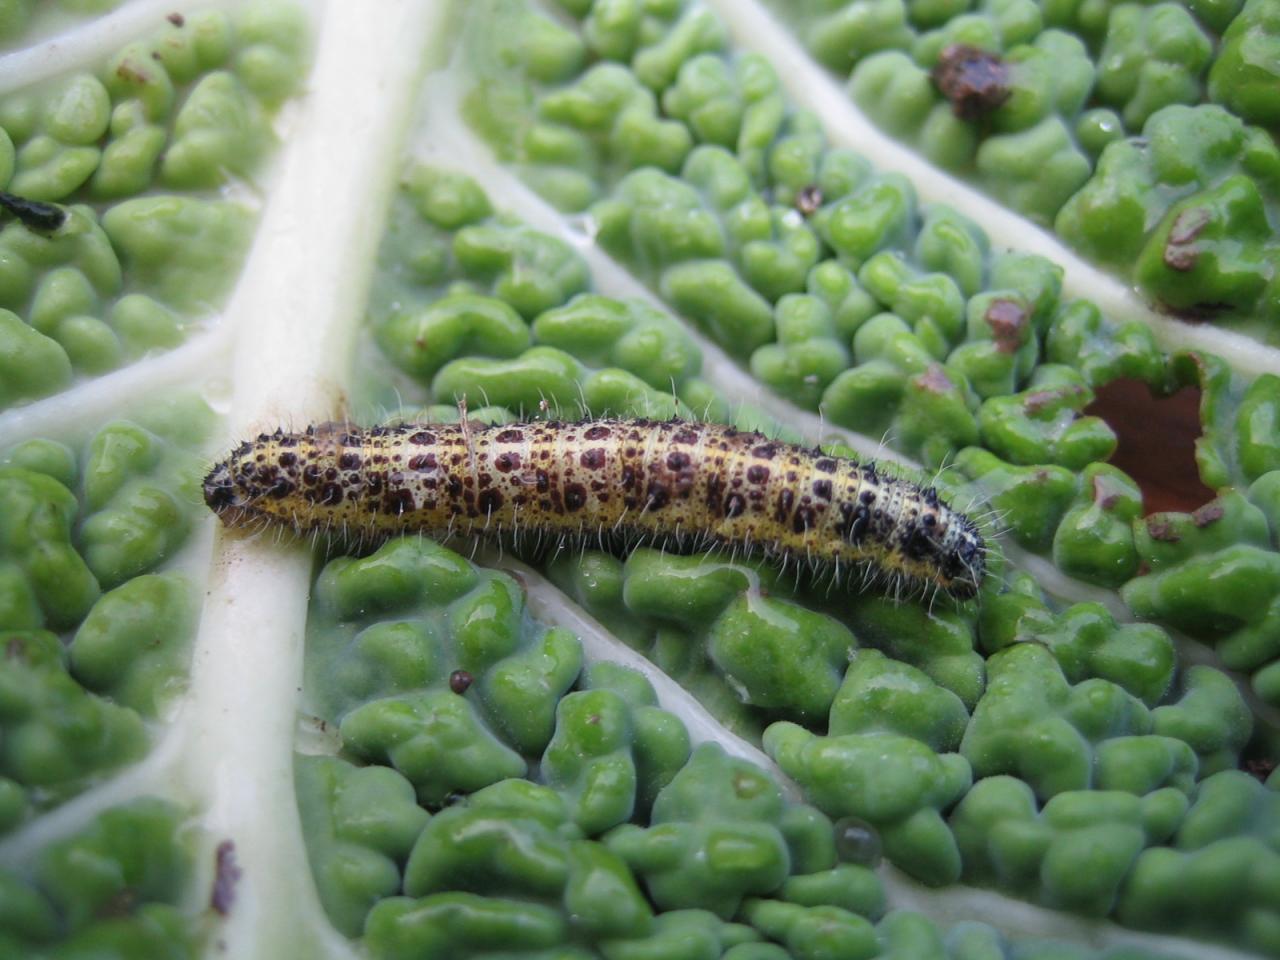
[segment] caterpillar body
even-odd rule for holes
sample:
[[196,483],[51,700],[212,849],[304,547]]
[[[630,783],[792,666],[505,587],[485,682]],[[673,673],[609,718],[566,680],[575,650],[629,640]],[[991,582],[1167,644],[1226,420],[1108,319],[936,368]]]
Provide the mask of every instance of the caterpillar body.
[[381,538],[414,530],[437,536],[537,532],[635,542],[646,538],[697,548],[718,547],[842,573],[859,571],[868,583],[876,579],[900,592],[943,593],[962,600],[976,594],[985,573],[985,544],[975,522],[942,501],[934,489],[883,475],[873,463],[840,458],[726,426],[705,422],[601,419],[581,422],[538,421],[489,426],[466,422],[361,428],[333,423],[298,433],[274,432],[242,444],[208,474],[202,487],[207,504],[229,526],[273,525],[301,532],[334,531],[361,538]]

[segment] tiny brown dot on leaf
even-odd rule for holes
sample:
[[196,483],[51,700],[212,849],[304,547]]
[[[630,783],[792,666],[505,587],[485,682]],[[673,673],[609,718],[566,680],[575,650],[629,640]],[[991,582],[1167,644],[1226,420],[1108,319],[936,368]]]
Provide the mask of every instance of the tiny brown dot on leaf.
[[473,676],[468,672],[464,670],[455,670],[450,674],[449,681],[450,689],[456,694],[461,695],[465,693],[473,683]]

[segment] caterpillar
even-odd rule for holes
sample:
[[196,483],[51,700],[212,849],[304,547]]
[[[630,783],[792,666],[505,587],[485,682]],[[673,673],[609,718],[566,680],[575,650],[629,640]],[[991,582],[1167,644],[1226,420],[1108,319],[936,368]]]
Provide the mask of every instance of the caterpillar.
[[705,422],[602,419],[579,422],[535,421],[489,426],[465,421],[458,424],[413,424],[364,428],[332,423],[294,434],[279,430],[240,445],[210,471],[202,484],[206,504],[229,526],[273,525],[303,533],[335,531],[364,539],[417,531],[438,536],[537,532],[630,541],[648,537],[683,546],[724,548],[832,571],[860,571],[865,582],[880,581],[901,594],[942,592],[960,601],[975,595],[984,577],[986,547],[976,522],[942,502],[936,490],[884,475],[873,463],[840,458],[727,426]]

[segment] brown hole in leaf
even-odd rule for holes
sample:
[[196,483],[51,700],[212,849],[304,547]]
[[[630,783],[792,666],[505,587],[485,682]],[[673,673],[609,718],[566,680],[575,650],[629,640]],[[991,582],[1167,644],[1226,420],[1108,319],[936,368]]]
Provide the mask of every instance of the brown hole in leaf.
[[1195,443],[1202,432],[1198,415],[1202,391],[1197,387],[1187,387],[1168,397],[1153,397],[1145,383],[1137,379],[1123,378],[1098,388],[1095,401],[1085,409],[1084,414],[1101,417],[1117,435],[1118,447],[1110,462],[1134,479],[1143,491],[1145,514],[1169,511],[1192,512],[1214,498],[1215,493],[1201,482],[1195,460]]

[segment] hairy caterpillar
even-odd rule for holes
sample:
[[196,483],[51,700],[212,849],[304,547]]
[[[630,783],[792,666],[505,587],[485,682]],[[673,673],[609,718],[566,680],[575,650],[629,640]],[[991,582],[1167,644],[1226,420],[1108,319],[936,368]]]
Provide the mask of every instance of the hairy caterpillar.
[[603,419],[573,423],[539,421],[493,426],[465,422],[361,428],[333,423],[298,433],[264,434],[239,446],[204,478],[206,504],[229,525],[273,524],[302,532],[337,530],[350,536],[379,538],[414,530],[437,535],[535,531],[580,536],[652,537],[685,545],[734,549],[833,571],[853,570],[905,592],[944,592],[959,600],[974,596],[985,573],[985,544],[974,521],[940,501],[936,490],[882,475],[874,464],[842,459],[722,425],[700,422]]

